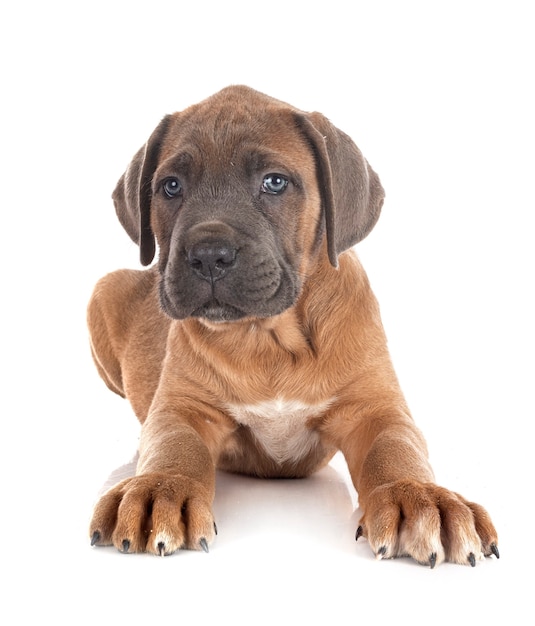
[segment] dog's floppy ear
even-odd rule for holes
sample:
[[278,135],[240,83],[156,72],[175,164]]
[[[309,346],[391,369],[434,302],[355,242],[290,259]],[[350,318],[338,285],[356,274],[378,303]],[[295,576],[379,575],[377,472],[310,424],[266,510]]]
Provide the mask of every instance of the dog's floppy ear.
[[133,241],[140,246],[140,260],[143,265],[149,265],[153,260],[155,253],[155,239],[150,222],[150,209],[152,196],[151,187],[152,178],[157,166],[161,145],[169,126],[170,116],[165,116],[152,134],[148,141],[136,154],[125,172],[120,178],[112,195],[117,215],[121,223]]
[[350,137],[338,129],[320,113],[298,114],[298,122],[310,142],[315,154],[325,217],[329,260],[335,268],[338,264],[338,255],[367,236],[377,221],[384,199],[384,191],[379,179]]

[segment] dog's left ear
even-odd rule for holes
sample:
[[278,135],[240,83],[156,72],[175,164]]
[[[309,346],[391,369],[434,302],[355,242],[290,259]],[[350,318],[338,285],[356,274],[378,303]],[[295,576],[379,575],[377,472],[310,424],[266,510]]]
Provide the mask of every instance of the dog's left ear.
[[350,137],[333,125],[329,120],[319,113],[297,114],[298,122],[308,139],[315,154],[325,217],[329,260],[335,268],[338,264],[338,255],[366,237],[378,219],[384,199],[384,191],[379,179]]
[[149,265],[153,260],[155,253],[155,240],[150,221],[150,209],[152,197],[151,182],[157,166],[162,142],[169,126],[170,116],[165,116],[152,134],[148,141],[136,154],[125,172],[120,178],[112,195],[117,215],[121,223],[133,241],[140,246],[140,260],[143,265]]

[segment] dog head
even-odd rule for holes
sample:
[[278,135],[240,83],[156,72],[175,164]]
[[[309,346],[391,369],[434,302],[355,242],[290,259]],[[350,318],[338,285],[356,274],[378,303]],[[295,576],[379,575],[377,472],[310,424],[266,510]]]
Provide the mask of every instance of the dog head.
[[163,308],[175,320],[194,316],[211,322],[230,321],[251,317],[267,318],[280,314],[295,303],[310,266],[325,247],[331,264],[337,266],[338,255],[364,238],[376,223],[385,196],[378,178],[350,138],[318,113],[306,113],[246,87],[233,86],[190,108],[165,117],[135,156],[112,194],[119,219],[131,238],[140,245],[141,264],[150,265],[159,246],[160,295]]

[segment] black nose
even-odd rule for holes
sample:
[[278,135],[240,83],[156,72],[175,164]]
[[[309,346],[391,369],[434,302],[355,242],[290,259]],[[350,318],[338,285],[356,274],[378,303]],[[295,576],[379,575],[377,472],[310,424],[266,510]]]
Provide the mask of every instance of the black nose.
[[199,277],[209,281],[215,281],[221,278],[235,265],[237,250],[227,242],[215,242],[200,242],[195,244],[189,249],[187,257],[191,268],[196,272]]

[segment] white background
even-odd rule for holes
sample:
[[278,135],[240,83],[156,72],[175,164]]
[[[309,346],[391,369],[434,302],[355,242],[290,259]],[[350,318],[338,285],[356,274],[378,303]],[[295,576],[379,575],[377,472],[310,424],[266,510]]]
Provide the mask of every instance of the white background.
[[[529,1],[287,1],[62,2],[5,2],[0,10],[1,116],[1,244],[2,472],[0,620],[7,624],[53,623],[60,624],[214,623],[259,624],[349,623],[472,624],[482,619],[533,624],[531,555],[532,542],[534,375],[533,299],[534,125],[534,22]],[[138,267],[137,250],[117,222],[109,194],[126,165],[164,114],[187,107],[230,83],[245,83],[306,110],[319,110],[353,137],[383,181],[388,196],[378,226],[358,249],[380,301],[394,362],[417,423],[426,434],[438,482],[488,507],[499,530],[501,559],[487,559],[473,568],[445,564],[432,571],[406,560],[376,562],[366,542],[353,543],[359,514],[341,459],[309,481],[275,482],[220,476],[215,510],[220,533],[209,554],[185,552],[172,557],[124,556],[111,549],[90,549],[87,530],[92,505],[109,473],[134,454],[138,429],[127,404],[108,391],[95,372],[86,343],[85,308],[94,283],[102,274],[124,266]]]

